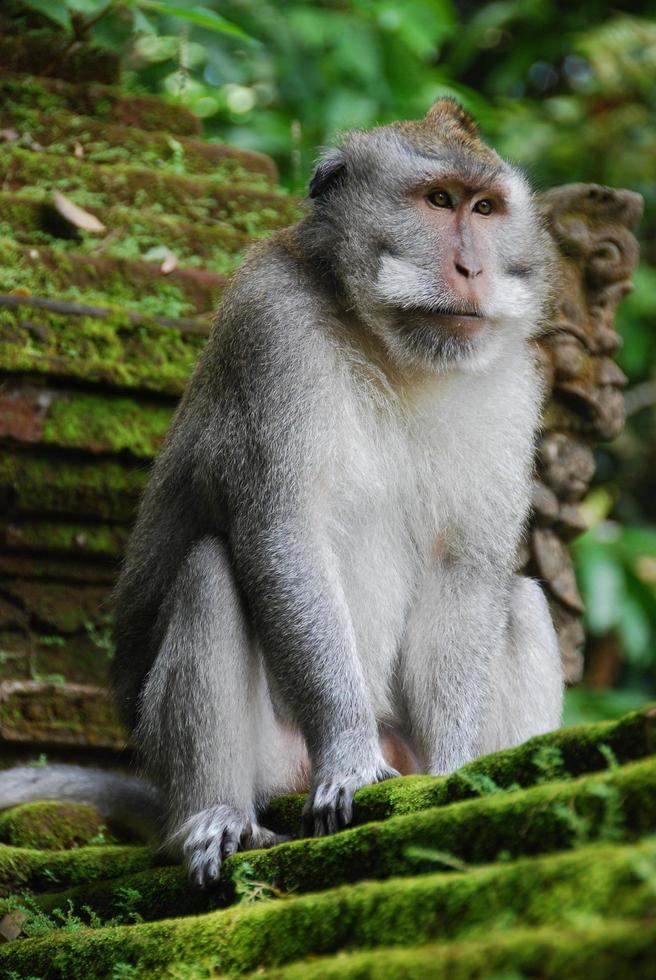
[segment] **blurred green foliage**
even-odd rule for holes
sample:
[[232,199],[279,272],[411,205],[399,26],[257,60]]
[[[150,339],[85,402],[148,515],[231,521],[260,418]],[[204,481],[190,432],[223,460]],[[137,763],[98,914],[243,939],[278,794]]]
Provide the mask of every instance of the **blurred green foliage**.
[[478,117],[485,134],[503,154],[525,167],[538,188],[571,181],[591,181],[629,187],[644,194],[647,209],[641,231],[643,259],[635,278],[635,291],[621,306],[618,325],[626,343],[618,358],[628,378],[628,426],[621,438],[599,450],[597,483],[585,505],[591,529],[573,546],[580,584],[586,604],[590,662],[604,657],[612,666],[597,672],[597,683],[617,683],[619,689],[595,698],[585,689],[573,692],[568,707],[570,721],[610,714],[656,691],[656,333],[653,310],[656,297],[656,20],[652,3],[617,4],[593,0],[573,4],[551,0],[499,0],[483,4],[445,0],[280,0],[206,0],[206,5],[156,3],[152,0],[28,0],[29,6],[51,15],[79,38],[87,36],[122,52],[127,84],[183,102],[204,119],[207,136],[271,154],[278,163],[283,183],[297,193],[305,186],[318,148],[333,140],[340,130],[421,115],[437,96],[453,93]]

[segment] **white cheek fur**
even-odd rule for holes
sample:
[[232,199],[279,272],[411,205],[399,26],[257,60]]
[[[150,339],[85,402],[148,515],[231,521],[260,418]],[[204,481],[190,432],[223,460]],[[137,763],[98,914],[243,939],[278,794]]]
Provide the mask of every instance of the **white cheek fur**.
[[384,302],[406,308],[421,306],[429,308],[441,299],[440,291],[433,277],[409,260],[385,254],[381,259],[375,287],[378,294]]

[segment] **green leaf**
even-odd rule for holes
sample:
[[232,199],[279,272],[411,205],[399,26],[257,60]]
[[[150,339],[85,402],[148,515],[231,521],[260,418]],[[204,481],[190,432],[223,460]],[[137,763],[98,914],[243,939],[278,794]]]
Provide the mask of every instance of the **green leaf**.
[[252,43],[260,43],[237,25],[227,20],[209,8],[201,7],[188,8],[155,0],[137,0],[138,6],[161,14],[175,17],[212,31],[234,37]]
[[25,6],[45,16],[67,30],[71,30],[72,28],[69,11],[66,5],[59,0],[24,0]]
[[599,636],[618,623],[620,615],[620,605],[625,594],[625,573],[618,555],[613,547],[598,543],[589,539],[583,547],[580,543],[576,553],[578,574],[586,609],[586,621],[591,632]]
[[[108,11],[112,4],[107,0],[66,0],[66,5],[72,11],[88,16],[95,17],[102,11]],[[59,4],[60,7],[65,4]]]

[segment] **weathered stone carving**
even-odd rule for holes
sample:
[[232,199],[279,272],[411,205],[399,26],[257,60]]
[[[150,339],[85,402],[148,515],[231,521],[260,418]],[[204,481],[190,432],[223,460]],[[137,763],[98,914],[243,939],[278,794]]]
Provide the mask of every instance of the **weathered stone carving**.
[[558,281],[551,318],[538,347],[548,392],[543,430],[538,451],[533,517],[522,564],[545,583],[558,631],[568,681],[581,677],[583,630],[580,617],[583,609],[566,543],[585,528],[577,504],[589,486],[595,467],[591,445],[618,436],[625,420],[621,388],[627,379],[612,358],[622,341],[613,327],[617,303],[631,288],[630,278],[638,258],[638,244],[631,231],[642,214],[643,200],[637,193],[589,184],[572,184],[552,189],[541,196],[541,208],[558,250]]

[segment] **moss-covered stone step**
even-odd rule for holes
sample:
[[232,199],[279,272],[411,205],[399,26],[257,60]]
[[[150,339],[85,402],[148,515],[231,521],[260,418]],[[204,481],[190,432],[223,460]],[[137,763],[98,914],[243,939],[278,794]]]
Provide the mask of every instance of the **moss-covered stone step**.
[[156,249],[166,248],[183,266],[204,268],[228,276],[240,263],[249,242],[247,235],[217,221],[207,225],[182,221],[152,212],[117,206],[101,213],[107,232],[101,243],[99,236],[83,232],[74,233],[70,225],[65,225],[52,203],[52,194],[45,188],[33,197],[0,192],[0,236],[34,247],[49,246],[64,251],[76,251],[82,254],[98,254],[99,250],[106,256],[131,260],[145,258]]
[[61,684],[42,681],[27,681],[18,680],[0,682],[0,740],[6,743],[86,746],[119,750],[125,746],[125,736],[117,722],[113,705],[104,689],[78,684]]
[[80,634],[64,636],[46,628],[41,629],[29,623],[22,628],[0,628],[0,680],[34,680],[53,683],[72,683],[106,687],[108,683],[110,638],[109,627],[103,623],[96,625],[89,621],[89,628]]
[[32,71],[36,65],[42,75],[79,82],[92,81],[112,85],[118,81],[120,72],[120,60],[118,54],[105,47],[79,43],[71,44],[70,39],[63,32],[56,34],[49,28],[42,30],[35,30],[22,35],[0,36],[0,64],[5,72],[19,73]]
[[85,804],[59,803],[50,801],[20,805],[0,813],[0,841],[4,844],[16,847],[44,850],[67,850],[91,844],[108,843],[105,837],[106,825],[100,813],[93,807]]
[[152,96],[130,93],[120,88],[101,84],[96,80],[75,85],[62,79],[33,75],[13,75],[3,66],[0,75],[0,102],[10,103],[17,108],[47,112],[67,111],[81,116],[92,117],[99,122],[140,128],[144,130],[159,130],[182,136],[195,136],[201,133],[201,121],[182,105],[169,103],[162,99]]
[[[656,704],[649,704],[619,719],[564,728],[531,739],[521,745],[479,758],[446,777],[412,776],[387,781],[358,791],[354,803],[354,823],[359,824],[434,807],[514,788],[523,788],[583,775],[656,754]],[[305,794],[291,794],[273,799],[262,823],[281,834],[295,834],[300,824]]]
[[47,891],[59,886],[88,884],[100,878],[124,876],[157,865],[158,859],[154,849],[129,845],[87,846],[65,851],[54,851],[2,845],[0,849],[0,894],[4,895],[27,888],[37,891]]
[[177,268],[168,273],[162,272],[162,263],[120,259],[103,256],[96,257],[42,246],[33,248],[0,238],[0,292],[35,295],[103,305],[109,300],[114,305],[146,314],[161,314],[173,317],[196,315],[209,315],[216,309],[226,278],[201,269]]
[[51,153],[74,157],[101,164],[131,163],[143,167],[166,168],[177,174],[207,176],[220,183],[270,187],[276,184],[277,174],[273,161],[263,154],[181,136],[176,137],[167,132],[139,129],[65,111],[43,111],[12,101],[0,105],[0,127],[15,129],[19,143],[30,148],[36,144],[40,153],[44,147]]
[[[462,942],[432,944],[404,949],[386,947],[359,953],[341,952],[331,957],[313,958],[281,968],[259,969],[248,977],[260,980],[427,980],[468,980],[485,977],[508,980],[532,977],[574,980],[614,980],[627,975],[651,980],[655,977],[656,942],[652,917],[641,920],[606,919],[593,925],[567,923],[556,927],[518,928]],[[182,964],[172,966],[170,976],[188,976]],[[200,964],[196,976],[204,976],[205,964]],[[136,977],[145,976],[138,971]]]
[[[226,860],[220,884],[202,902],[188,883],[181,867],[138,874],[119,883],[148,898],[134,907],[146,919],[194,913],[200,909],[231,906],[248,881],[256,883],[264,894],[298,894],[320,891],[368,879],[384,880],[401,876],[426,874],[437,869],[461,869],[473,864],[509,861],[520,856],[541,854],[581,846],[595,840],[631,840],[656,829],[656,759],[630,764],[615,771],[462,802],[358,826],[328,838],[294,840],[266,851],[243,852]],[[92,890],[80,889],[63,897],[76,910],[86,905],[102,915],[111,915],[117,883],[100,881]]]
[[10,679],[62,681],[107,685],[109,658],[113,651],[110,626],[110,597],[107,585],[57,582],[21,579],[0,579],[0,677]]
[[42,448],[80,450],[96,455],[123,454],[139,459],[151,459],[164,439],[173,411],[172,405],[120,396],[110,396],[92,392],[56,389],[11,379],[0,392],[0,442],[26,446],[37,444]]
[[0,582],[0,592],[18,605],[30,620],[37,624],[45,631],[67,635],[83,632],[87,626],[97,625],[108,619],[108,610],[104,607],[107,596],[106,589],[95,585],[90,585],[73,589],[65,583],[20,580],[15,582]]
[[0,500],[4,501],[7,516],[73,516],[111,522],[130,523],[135,516],[138,500],[147,482],[148,473],[145,468],[110,460],[91,461],[63,458],[55,454],[28,454],[0,448]]
[[62,583],[101,583],[109,586],[115,582],[116,570],[114,563],[104,563],[93,560],[87,560],[81,556],[75,559],[68,557],[63,558],[42,555],[36,556],[4,553],[0,550],[0,582],[7,579],[46,580]]
[[42,553],[53,555],[94,558],[112,562],[117,571],[119,561],[124,552],[128,536],[128,529],[122,526],[85,523],[69,523],[34,519],[30,520],[15,519],[11,521],[0,521],[0,543],[7,551]]
[[151,208],[160,213],[190,221],[210,222],[218,219],[248,234],[260,234],[288,225],[299,217],[299,205],[296,199],[283,194],[239,185],[225,187],[208,178],[191,178],[156,169],[142,168],[125,164],[107,166],[52,154],[31,152],[8,144],[0,147],[0,174],[5,190],[15,191],[19,189],[38,194],[44,186],[60,190],[80,206],[94,210],[101,219],[103,211],[118,204],[138,209]]
[[[347,949],[366,949],[380,946],[413,947],[422,942],[460,940],[480,936],[482,930],[559,926],[567,928],[575,914],[585,915],[587,925],[620,914],[636,923],[654,916],[651,874],[656,866],[656,843],[651,839],[631,848],[605,845],[582,849],[577,853],[470,870],[452,874],[433,874],[384,882],[364,882],[311,895],[245,902],[237,907],[200,916],[68,932],[56,932],[0,949],[0,962],[7,970],[24,968],[58,977],[110,977],[120,962],[138,966],[137,976],[163,976],[166,967],[181,961],[189,968],[194,964],[209,966],[216,973],[233,975]],[[243,895],[249,895],[248,877],[243,882]],[[250,895],[257,894],[253,878]]]
[[196,328],[164,326],[150,316],[134,320],[124,312],[97,310],[103,316],[75,312],[63,313],[22,304],[14,309],[3,306],[4,297],[0,295],[0,371],[9,374],[36,374],[59,380],[74,379],[89,385],[147,391],[176,397],[181,394],[203,346],[209,326],[199,322]]

